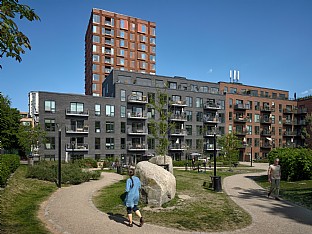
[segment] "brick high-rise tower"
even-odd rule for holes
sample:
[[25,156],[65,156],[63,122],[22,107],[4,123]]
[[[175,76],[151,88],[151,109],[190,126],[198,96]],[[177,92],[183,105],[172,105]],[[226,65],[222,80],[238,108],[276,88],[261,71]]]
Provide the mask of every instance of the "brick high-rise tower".
[[85,95],[102,96],[102,82],[112,69],[124,70],[152,74],[156,74],[156,23],[116,13],[98,9],[92,9],[92,11],[85,37]]

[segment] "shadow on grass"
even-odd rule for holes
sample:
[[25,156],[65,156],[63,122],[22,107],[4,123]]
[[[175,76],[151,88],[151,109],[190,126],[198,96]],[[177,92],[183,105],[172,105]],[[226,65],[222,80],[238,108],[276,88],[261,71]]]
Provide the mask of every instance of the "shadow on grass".
[[[250,204],[256,207],[260,207],[263,211],[268,213],[274,216],[278,216],[293,220],[297,221],[296,222],[308,225],[312,225],[312,210],[309,210],[303,207],[300,207],[290,202],[284,200],[276,201],[271,198],[267,198],[267,191],[262,188],[257,188],[245,189],[237,187],[233,187],[238,193],[236,197],[243,200],[249,200],[253,202]],[[258,176],[252,176],[246,175],[245,178],[259,181],[264,179]]]

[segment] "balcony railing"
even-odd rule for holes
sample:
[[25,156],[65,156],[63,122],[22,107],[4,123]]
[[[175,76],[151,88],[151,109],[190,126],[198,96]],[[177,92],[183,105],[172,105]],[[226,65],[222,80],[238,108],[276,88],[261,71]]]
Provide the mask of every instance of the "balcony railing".
[[307,125],[307,122],[304,120],[297,120],[299,121],[294,121],[294,125]]
[[135,103],[144,104],[148,103],[148,99],[147,96],[145,96],[132,94],[128,96],[128,102],[131,103]]
[[187,121],[187,118],[185,113],[181,113],[183,114],[172,114],[174,115],[170,116],[170,120],[173,121]]
[[[207,143],[205,144],[204,145],[204,150],[211,151],[209,150],[214,150],[214,144]],[[216,150],[219,151],[220,149],[217,144],[216,146]]]
[[68,109],[66,109],[66,115],[71,116],[89,116],[89,111],[76,111]]
[[272,135],[272,131],[267,130],[263,130],[263,132],[262,130],[260,134],[263,136],[271,136]]
[[169,105],[173,106],[186,107],[187,105],[185,100],[181,100],[177,101],[171,101],[170,100]]
[[220,132],[218,131],[216,132],[212,130],[204,132],[204,136],[213,137],[215,133],[217,135],[215,136],[220,136]]
[[147,115],[145,113],[141,112],[128,112],[127,118],[128,117],[130,119],[147,119]]
[[85,134],[89,133],[89,127],[87,126],[79,127],[75,125],[68,125],[70,126],[66,126],[66,133],[81,133]]
[[128,146],[128,150],[131,151],[144,151],[148,150],[148,148],[146,144],[129,144]]
[[283,124],[286,125],[291,125],[295,122],[294,121],[287,119],[283,121]]
[[240,117],[238,118],[234,118],[234,122],[242,123],[246,123],[249,119],[248,118]]
[[298,134],[296,132],[292,131],[285,131],[284,134],[284,136],[295,136]]
[[187,135],[187,131],[185,130],[179,129],[176,129],[172,130],[169,134],[169,135],[174,136],[186,136]]
[[176,143],[174,144],[169,145],[169,150],[173,151],[177,150],[176,151],[182,150],[186,150],[187,147],[185,146],[187,145]]
[[234,134],[237,135],[245,135],[249,132],[246,130],[242,130],[240,131],[235,131]]
[[84,143],[67,143],[66,146],[66,151],[88,151],[89,147],[88,144]]
[[128,132],[129,135],[147,135],[148,133],[147,129],[145,128],[135,128],[131,127],[133,128],[128,128],[127,132]]
[[208,116],[204,116],[203,118],[203,122],[207,123],[211,123],[218,124],[220,122],[219,119],[220,118]]
[[275,108],[268,106],[264,106],[260,108],[260,111],[263,112],[271,112],[275,111]]
[[260,123],[265,124],[271,124],[272,122],[273,121],[269,118],[260,118]]
[[220,110],[221,108],[222,107],[218,104],[214,103],[207,103],[205,104],[204,105],[204,109],[216,110]]
[[268,143],[261,143],[260,147],[263,148],[269,149],[272,148],[272,144]]
[[306,114],[308,110],[306,109],[308,108],[300,108],[296,110],[293,112],[296,114]]
[[234,104],[234,109],[237,110],[245,110],[250,109],[250,106],[247,104],[236,104],[235,106]]
[[284,108],[283,111],[283,113],[294,113],[294,110],[289,108]]

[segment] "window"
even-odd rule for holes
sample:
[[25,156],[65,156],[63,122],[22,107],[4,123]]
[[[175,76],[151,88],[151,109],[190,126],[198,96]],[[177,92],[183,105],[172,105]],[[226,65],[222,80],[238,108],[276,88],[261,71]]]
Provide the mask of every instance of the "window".
[[196,125],[196,135],[199,136],[203,134],[203,127],[200,125]]
[[119,45],[120,47],[124,47],[125,45],[125,41],[122,39],[121,38]]
[[203,139],[196,139],[196,148],[197,150],[201,150],[203,147]]
[[99,66],[100,65],[94,64],[92,66],[92,70],[95,71],[97,71]]
[[93,22],[96,23],[100,23],[100,16],[99,15],[95,15],[94,13],[93,18]]
[[122,101],[126,101],[126,91],[124,90],[120,90],[120,100]]
[[106,124],[106,133],[114,133],[114,122],[110,121],[107,121]]
[[99,81],[100,77],[99,74],[93,74],[93,81]]
[[210,92],[210,93],[214,94],[218,94],[219,92],[219,88],[215,87],[211,87]]
[[247,127],[247,134],[251,135],[252,133],[252,127],[253,126],[249,125]]
[[232,108],[233,106],[233,99],[231,97],[229,100],[229,108]]
[[147,117],[150,119],[155,119],[155,109],[153,108],[148,108]]
[[148,141],[148,149],[155,149],[155,139],[153,138],[148,138],[147,143]]
[[275,115],[271,115],[272,124],[275,124]]
[[282,104],[279,104],[279,113],[282,113]]
[[198,97],[196,98],[196,102],[195,106],[198,108],[202,108],[203,106],[203,99]]
[[83,103],[79,103],[73,102],[75,103],[70,103],[70,113],[83,113],[84,111],[84,105]]
[[202,122],[203,120],[203,113],[201,112],[197,112],[196,115],[196,121],[198,122]]
[[201,87],[200,88],[200,92],[203,92],[208,93],[208,87],[207,86],[203,86]]
[[50,150],[55,149],[55,137],[46,137],[45,140],[45,149]]
[[114,149],[114,138],[106,138],[106,141],[105,148],[110,150]]
[[114,105],[106,105],[106,116],[109,117],[114,117],[115,116]]
[[169,84],[169,88],[172,89],[177,89],[177,83],[175,82],[168,82]]
[[126,122],[121,122],[121,133],[126,133]]
[[279,124],[282,124],[282,116],[279,116]]
[[187,136],[188,135],[192,135],[192,125],[186,125]]
[[101,131],[100,121],[95,121],[95,131],[96,133],[100,133]]
[[45,101],[45,112],[48,112],[55,113],[55,101]]
[[192,103],[193,99],[192,97],[188,97],[187,95],[186,100],[186,104],[188,107],[192,107]]
[[55,131],[55,119],[46,119],[44,120],[45,126],[45,131]]
[[234,88],[230,87],[230,93],[232,94],[236,94],[237,92],[237,88]]
[[259,147],[260,143],[260,139],[259,138],[255,138],[254,141],[254,145],[255,147]]
[[231,133],[232,133],[233,129],[232,130],[232,125],[229,125],[229,127],[228,132]]
[[94,45],[93,45],[92,49],[93,47],[93,52],[97,52],[97,47],[98,46]]
[[185,113],[186,111],[186,115],[187,121],[192,121],[192,111],[190,111],[186,110]]
[[191,91],[199,92],[198,91],[198,86],[196,85],[191,84]]
[[254,122],[257,123],[261,122],[260,121],[260,115],[259,114],[255,114],[254,118]]
[[156,44],[156,39],[154,38],[150,38],[150,44]]
[[92,90],[95,91],[97,90],[97,84],[92,84]]
[[125,138],[121,138],[120,145],[120,149],[125,149],[126,147],[126,139]]
[[93,42],[100,43],[100,37],[95,35],[93,37]]
[[154,62],[156,61],[156,56],[154,55],[150,55],[150,60]]
[[120,117],[125,118],[126,116],[126,106],[121,106],[120,113]]
[[93,61],[95,62],[99,62],[100,58],[99,55],[93,55]]
[[255,102],[255,110],[260,110],[260,102],[256,101]]
[[100,104],[95,104],[95,116],[100,116],[101,114],[101,108]]
[[122,30],[120,30],[120,34],[118,35],[122,38],[125,38],[125,32]]
[[125,20],[120,19],[120,28],[126,29],[125,28],[126,24]]
[[231,112],[229,112],[229,121],[232,121],[233,119],[233,113]]
[[95,149],[101,149],[101,147],[100,138],[95,138]]
[[151,52],[154,53],[156,53],[156,47],[154,46],[149,47],[151,48]]
[[260,134],[260,126],[255,126],[255,134],[258,135]]
[[193,148],[192,147],[192,139],[186,139],[186,144],[189,149]]
[[156,29],[154,28],[150,28],[150,34],[154,36],[156,35]]

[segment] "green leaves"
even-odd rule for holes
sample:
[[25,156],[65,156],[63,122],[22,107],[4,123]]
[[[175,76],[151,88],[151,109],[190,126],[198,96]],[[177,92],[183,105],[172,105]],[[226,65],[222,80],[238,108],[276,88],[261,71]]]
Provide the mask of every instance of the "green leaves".
[[27,36],[22,33],[19,29],[17,25],[13,20],[18,14],[20,19],[25,18],[30,21],[36,20],[40,20],[39,16],[35,14],[34,10],[29,7],[30,6],[19,4],[17,0],[2,0],[0,3],[0,60],[3,56],[15,58],[18,62],[22,62],[21,54],[24,54],[25,52],[24,48],[31,49],[30,41]]

